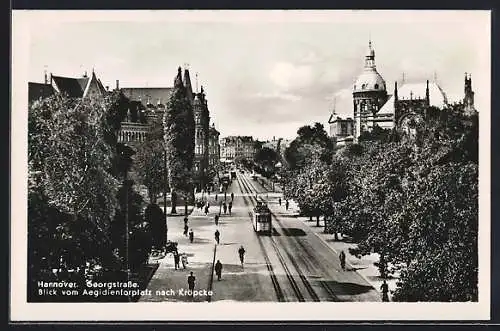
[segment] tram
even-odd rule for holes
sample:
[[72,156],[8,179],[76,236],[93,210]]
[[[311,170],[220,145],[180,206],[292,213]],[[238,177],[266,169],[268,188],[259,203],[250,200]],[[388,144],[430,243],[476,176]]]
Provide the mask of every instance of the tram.
[[253,208],[253,228],[256,233],[271,234],[272,232],[271,213],[267,205],[264,201],[257,201],[257,205]]

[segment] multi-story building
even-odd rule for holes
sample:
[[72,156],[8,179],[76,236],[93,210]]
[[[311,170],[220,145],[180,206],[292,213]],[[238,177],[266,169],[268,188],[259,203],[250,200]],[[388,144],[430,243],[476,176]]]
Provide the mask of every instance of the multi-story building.
[[212,125],[209,130],[209,167],[216,169],[218,168],[221,156],[221,150],[219,142],[219,138],[220,134],[218,130],[215,128],[215,124],[212,124]]
[[254,141],[252,136],[229,136],[221,139],[221,158],[227,160],[244,159],[251,160],[254,158],[256,151],[255,145],[257,141]]
[[[388,95],[386,87],[386,82],[376,69],[375,60],[375,52],[370,41],[363,71],[356,79],[352,89],[353,101],[353,118],[342,119],[333,112],[329,119],[330,129],[330,135],[339,143],[349,143],[352,139],[356,141],[363,132],[370,131],[376,126],[385,129],[395,129],[399,131],[408,131],[408,123],[418,122],[426,119],[426,111],[431,107],[439,109],[443,109],[449,106],[446,94],[436,81],[432,82],[404,83],[399,88],[396,81],[394,85],[394,94]],[[463,104],[466,112],[474,112],[474,93],[472,89],[472,79],[466,73]]]
[[104,87],[100,80],[97,77],[94,70],[90,76],[88,76],[86,71],[82,77],[69,77],[57,76],[50,73],[49,79],[45,73],[45,79],[44,83],[40,83],[28,82],[28,97],[30,102],[40,99],[42,99],[55,94],[64,94],[72,98],[99,97],[104,97],[108,91]]

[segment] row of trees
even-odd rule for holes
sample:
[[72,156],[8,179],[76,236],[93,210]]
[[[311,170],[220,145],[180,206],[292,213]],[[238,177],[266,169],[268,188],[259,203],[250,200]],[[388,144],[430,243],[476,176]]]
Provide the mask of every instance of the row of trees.
[[380,131],[361,137],[360,142],[335,151],[321,125],[301,128],[286,153],[288,164],[284,181],[285,195],[296,200],[303,214],[311,217],[325,218],[325,232],[346,235],[359,245],[351,252],[359,256],[375,252],[381,257],[378,263],[381,276],[386,277],[395,272],[399,273],[400,277],[393,299],[403,301],[477,301],[477,275],[478,185],[478,129],[477,116],[465,116],[460,106],[441,111],[437,117],[428,118],[424,127],[419,128],[417,136],[413,138],[393,132]]
[[[166,185],[165,172],[168,168],[168,184],[174,196],[180,191],[185,198],[190,191],[190,179],[185,175],[191,171],[194,146],[194,119],[180,76],[180,68],[173,93],[168,103],[164,118],[154,124],[146,142],[136,153],[128,146],[118,142],[118,135],[121,125],[133,103],[118,90],[101,97],[77,99],[58,94],[30,104],[28,119],[28,253],[28,300],[33,301],[48,299],[37,295],[37,282],[71,278],[82,284],[89,275],[114,280],[126,280],[130,273],[138,272],[147,260],[152,246],[162,247],[165,243],[166,229],[164,213],[155,202],[155,197]],[[143,214],[144,206],[143,198],[136,191],[135,180],[148,187],[150,203]],[[172,208],[175,210],[175,199]]]

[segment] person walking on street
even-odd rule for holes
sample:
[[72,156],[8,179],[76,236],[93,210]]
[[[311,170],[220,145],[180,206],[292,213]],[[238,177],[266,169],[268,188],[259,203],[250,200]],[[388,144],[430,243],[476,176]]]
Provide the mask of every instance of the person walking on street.
[[218,200],[218,195],[216,192],[215,197],[215,201],[217,204]]
[[188,265],[187,254],[185,253],[183,253],[181,257],[181,262],[184,270],[185,268],[186,270],[187,263]]
[[172,254],[174,254],[174,265],[176,271],[179,267],[180,257],[178,252],[176,251]]
[[225,215],[227,211],[227,206],[225,202],[223,204],[223,211]]
[[285,207],[287,211],[289,208],[289,202],[287,199],[285,202]]
[[216,242],[217,242],[218,245],[220,241],[220,233],[218,229],[217,229],[214,234]]
[[194,239],[194,234],[192,229],[190,229],[189,232],[189,239],[192,244]]
[[190,277],[189,275],[187,280],[188,282],[188,286],[190,291],[193,291],[195,287],[195,281],[196,279],[194,275],[193,276],[193,272],[190,272]]
[[184,218],[184,225],[188,225],[188,218],[186,215]]
[[242,267],[243,267],[244,263],[244,258],[245,250],[243,246],[244,245],[241,245],[238,251],[239,256]]
[[217,214],[216,213],[214,217],[215,221],[215,225],[218,226],[219,219],[219,215]]
[[279,202],[279,206],[281,206],[281,197],[279,197],[278,202]]
[[232,191],[231,196],[231,201],[235,200],[234,199],[234,194]]
[[229,215],[231,215],[232,207],[232,201],[230,201],[228,205]]
[[188,227],[187,223],[185,223],[184,228],[184,230],[183,235],[187,237],[188,235],[188,231],[189,227]]
[[217,277],[218,281],[220,281],[221,277],[222,268],[222,264],[221,264],[220,260],[217,260],[217,263],[215,265],[215,270]]
[[346,260],[346,256],[344,252],[345,251],[341,251],[341,253],[339,255],[340,263],[342,270],[346,271],[345,270]]
[[388,286],[385,279],[384,280],[382,286],[381,284],[382,297],[382,301],[385,302],[389,302],[388,291],[389,291]]
[[208,202],[205,206],[205,210],[204,210],[206,217],[208,215],[209,211],[209,206]]

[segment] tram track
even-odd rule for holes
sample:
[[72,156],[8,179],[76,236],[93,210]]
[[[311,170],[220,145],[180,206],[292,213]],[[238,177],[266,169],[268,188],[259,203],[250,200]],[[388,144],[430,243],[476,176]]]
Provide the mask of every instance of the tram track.
[[[272,246],[280,263],[284,270],[287,278],[290,284],[295,295],[300,302],[306,302],[305,298],[300,289],[295,278],[292,274],[277,244],[275,239],[271,237],[270,240]],[[282,249],[284,250],[286,255],[291,262],[293,266],[296,270],[300,279],[309,295],[313,301],[317,302],[321,301],[318,296],[312,287],[309,281],[300,268],[289,251],[282,245]],[[251,203],[254,207],[256,198],[252,196],[253,192],[252,193],[251,183],[245,179],[241,179],[241,183],[238,181],[241,191],[243,192],[243,187],[249,195]],[[261,244],[261,248],[264,250],[262,240],[258,235],[259,243]],[[254,188],[255,193],[258,193],[256,189]]]
[[[259,245],[263,254],[267,269],[269,273],[277,298],[279,302],[285,302],[286,299],[280,286],[278,280],[271,262],[260,237],[258,239]],[[245,205],[250,207],[250,203],[245,196],[242,196]],[[240,191],[243,192],[241,184],[239,180],[237,180]],[[249,216],[252,221],[252,214],[249,210]]]
[[[297,270],[302,281],[303,281],[304,285],[314,301],[320,301],[318,296],[294,259],[290,254],[288,250],[285,250],[291,262]],[[320,281],[319,283],[324,290],[329,296],[329,297],[335,301],[340,301],[338,297],[326,282]],[[278,218],[274,212],[270,210],[271,216],[281,228],[285,235],[290,236],[291,234],[289,230],[285,227],[283,225],[282,221]],[[305,252],[308,256],[312,257],[313,255],[300,239],[297,239],[293,241],[298,244],[304,253]],[[249,182],[248,185],[253,187],[253,191],[258,193],[257,187],[253,183]],[[305,265],[310,265],[310,261],[306,261],[305,259],[302,259]],[[265,189],[266,188],[261,185]]]

